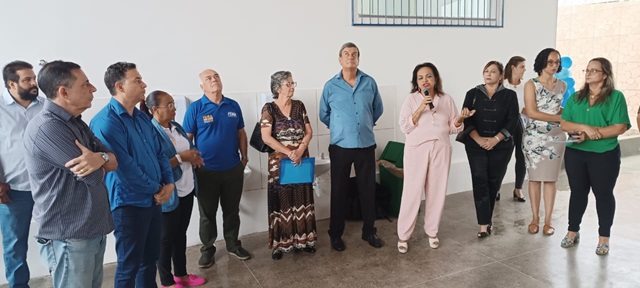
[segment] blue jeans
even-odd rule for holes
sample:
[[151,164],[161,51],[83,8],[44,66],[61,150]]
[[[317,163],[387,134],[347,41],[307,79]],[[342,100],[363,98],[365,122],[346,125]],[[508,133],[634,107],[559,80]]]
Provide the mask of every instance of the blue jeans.
[[54,288],[90,287],[95,288],[102,287],[103,273],[103,262],[106,244],[106,234],[88,239],[49,240],[41,238],[37,238],[41,259],[48,268],[53,279]]
[[141,287],[150,288],[157,288],[156,279],[156,262],[158,259],[160,251],[161,230],[162,218],[161,206],[155,205],[150,207],[121,206],[112,211],[112,214],[115,226],[114,235],[116,239],[117,266],[115,274],[114,286],[117,288]]
[[2,236],[2,242],[4,253],[5,273],[10,287],[29,287],[28,282],[30,278],[30,274],[27,262],[28,239],[33,206],[34,204],[31,192],[27,191],[22,191],[10,190],[8,194],[12,202],[8,204],[0,204],[0,228]]

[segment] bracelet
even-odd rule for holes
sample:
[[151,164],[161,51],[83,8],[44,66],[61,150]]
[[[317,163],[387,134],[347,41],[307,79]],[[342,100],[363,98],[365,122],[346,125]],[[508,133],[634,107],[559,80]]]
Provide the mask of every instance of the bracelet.
[[498,136],[494,136],[494,137],[499,143],[501,141]]
[[176,154],[175,157],[178,161],[181,165],[183,162],[183,161],[180,155],[178,154]]
[[241,161],[247,161],[248,163],[249,159],[247,157],[243,157],[242,156]]

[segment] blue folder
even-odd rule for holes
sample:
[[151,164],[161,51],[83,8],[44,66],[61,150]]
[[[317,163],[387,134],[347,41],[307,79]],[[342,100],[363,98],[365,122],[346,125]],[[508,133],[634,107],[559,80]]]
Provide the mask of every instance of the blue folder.
[[282,159],[280,165],[280,173],[279,180],[281,185],[290,184],[295,184],[312,183],[314,179],[315,167],[315,157],[310,157],[308,158],[302,158],[301,164],[294,166],[293,162],[289,159]]

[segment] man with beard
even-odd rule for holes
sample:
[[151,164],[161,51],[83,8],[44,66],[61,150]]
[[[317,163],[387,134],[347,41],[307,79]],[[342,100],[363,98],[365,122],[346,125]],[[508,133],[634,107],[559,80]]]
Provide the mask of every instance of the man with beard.
[[3,70],[3,78],[6,89],[2,95],[2,101],[0,105],[0,138],[3,142],[0,146],[0,227],[4,252],[5,271],[10,287],[28,287],[30,272],[26,261],[27,257],[27,245],[33,206],[33,201],[25,159],[26,152],[23,143],[23,135],[28,123],[43,107],[44,99],[38,96],[39,91],[32,65],[22,61],[15,61],[6,65]]

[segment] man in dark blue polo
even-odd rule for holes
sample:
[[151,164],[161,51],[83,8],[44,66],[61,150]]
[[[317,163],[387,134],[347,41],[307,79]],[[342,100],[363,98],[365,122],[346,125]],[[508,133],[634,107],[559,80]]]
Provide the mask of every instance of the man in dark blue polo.
[[199,190],[198,201],[200,212],[200,236],[202,244],[199,266],[205,268],[213,265],[216,248],[214,244],[217,238],[217,229],[216,216],[219,202],[223,213],[223,230],[227,252],[241,260],[247,260],[252,256],[242,246],[238,238],[240,222],[239,211],[239,205],[243,189],[243,171],[248,162],[247,153],[247,138],[241,109],[237,102],[227,97],[222,94],[222,83],[219,75],[215,70],[207,69],[200,73],[201,88],[205,94],[198,100],[193,102],[186,111],[183,126],[189,137],[194,139],[204,161],[204,166],[196,170]]
[[115,171],[107,174],[106,179],[115,227],[114,234],[116,241],[117,264],[114,283],[114,287],[156,287],[156,262],[159,257],[162,214],[160,205],[169,200],[175,188],[172,169],[167,157],[163,153],[161,142],[149,117],[136,108],[136,104],[144,100],[146,86],[134,63],[119,62],[109,66],[105,72],[104,81],[112,97],[110,101],[91,121],[91,130],[118,157],[119,165]]
[[329,233],[332,247],[338,251],[343,251],[345,247],[342,237],[345,225],[346,207],[346,199],[351,168],[354,164],[363,219],[362,238],[372,246],[378,248],[382,247],[383,243],[377,236],[374,224],[375,220],[375,150],[376,146],[373,127],[383,112],[383,106],[376,82],[373,78],[358,69],[360,52],[355,44],[349,42],[342,46],[339,53],[339,62],[343,69],[325,84],[320,103],[319,118],[330,130],[331,184],[331,214]]

